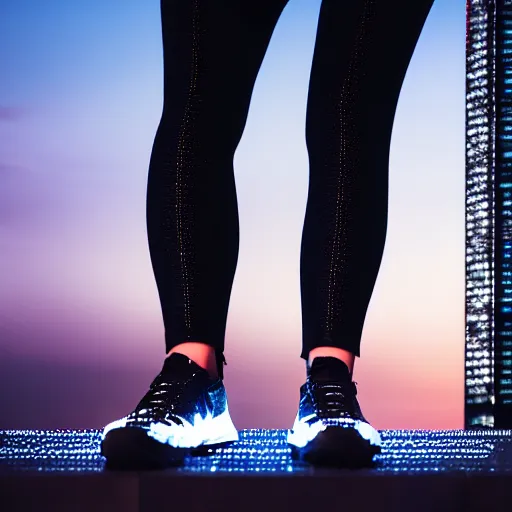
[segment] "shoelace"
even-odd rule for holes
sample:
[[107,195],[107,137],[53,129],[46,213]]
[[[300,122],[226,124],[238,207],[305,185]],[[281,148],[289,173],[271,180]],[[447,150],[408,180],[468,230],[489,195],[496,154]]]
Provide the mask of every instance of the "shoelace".
[[323,382],[311,381],[311,395],[314,407],[318,417],[326,418],[337,417],[347,413],[351,415],[355,413],[351,397],[352,393],[356,391],[355,384],[352,383],[348,384],[336,382]]
[[163,375],[159,374],[152,383],[149,390],[140,401],[134,412],[141,414],[141,411],[147,410],[148,416],[154,419],[168,423],[173,422],[179,425],[184,424],[178,416],[170,414],[181,402],[180,398],[185,387],[192,379],[180,380],[175,380],[167,382],[163,379]]

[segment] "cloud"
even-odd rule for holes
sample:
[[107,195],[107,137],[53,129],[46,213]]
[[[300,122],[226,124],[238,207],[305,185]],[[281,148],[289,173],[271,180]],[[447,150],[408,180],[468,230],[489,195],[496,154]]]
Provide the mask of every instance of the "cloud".
[[28,168],[18,165],[9,164],[4,162],[0,162],[0,178],[6,178],[10,176],[15,176],[19,175],[20,172],[27,172]]
[[27,225],[33,225],[40,217],[45,205],[47,210],[52,210],[51,201],[44,196],[46,192],[45,183],[27,168],[23,166],[0,161],[0,226],[4,227],[7,225],[20,227],[20,223]]
[[22,108],[18,107],[9,107],[0,105],[0,121],[15,121],[21,118],[24,112]]

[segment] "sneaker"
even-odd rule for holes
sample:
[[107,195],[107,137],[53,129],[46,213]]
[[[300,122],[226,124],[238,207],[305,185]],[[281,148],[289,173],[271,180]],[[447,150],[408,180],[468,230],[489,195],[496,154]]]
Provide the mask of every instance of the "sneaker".
[[130,414],[107,425],[102,432],[101,453],[107,460],[106,467],[120,469],[155,469],[177,464],[194,448],[205,446],[213,446],[238,440],[238,433],[231,419],[228,409],[226,392],[222,379],[212,379],[206,371],[186,356],[178,353],[174,353],[165,359],[162,369],[150,386],[149,390]]
[[356,397],[357,390],[347,366],[343,361],[333,357],[316,357],[307,373],[307,379],[300,389],[300,400],[298,412],[292,429],[288,431],[287,440],[292,450],[292,456],[319,465],[359,467],[372,465],[374,455],[381,452],[381,439],[379,434],[364,417]]

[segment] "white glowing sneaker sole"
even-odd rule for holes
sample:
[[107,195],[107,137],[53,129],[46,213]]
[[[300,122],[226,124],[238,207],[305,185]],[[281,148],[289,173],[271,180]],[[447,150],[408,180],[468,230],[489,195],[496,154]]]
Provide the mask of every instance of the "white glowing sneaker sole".
[[314,463],[330,465],[364,466],[372,463],[373,456],[381,451],[382,441],[379,432],[368,423],[363,421],[349,418],[342,418],[335,420],[329,420],[327,425],[320,420],[310,424],[306,423],[307,417],[299,421],[297,414],[292,430],[288,430],[287,441],[292,449],[292,456]]
[[238,434],[227,409],[222,414],[214,418],[210,417],[203,419],[197,414],[193,425],[183,420],[183,425],[168,426],[161,423],[148,422],[148,427],[127,426],[126,418],[114,421],[105,427],[102,434],[101,453],[106,459],[106,468],[135,470],[146,469],[161,469],[182,463],[186,455],[194,451],[209,450],[239,440]]
[[235,427],[230,416],[227,405],[223,413],[215,417],[210,414],[203,418],[197,413],[191,423],[180,417],[182,425],[173,424],[169,425],[148,420],[148,427],[127,427],[127,417],[116,420],[107,425],[102,432],[102,441],[106,438],[108,433],[116,430],[137,429],[143,431],[149,437],[161,443],[177,448],[193,448],[204,445],[218,444],[226,442],[239,441],[238,432]]

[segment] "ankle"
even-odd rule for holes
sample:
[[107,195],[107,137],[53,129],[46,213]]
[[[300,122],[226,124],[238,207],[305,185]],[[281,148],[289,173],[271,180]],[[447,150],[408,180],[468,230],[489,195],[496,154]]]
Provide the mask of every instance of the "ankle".
[[218,378],[217,362],[216,359],[215,350],[212,346],[199,342],[185,342],[175,346],[168,352],[167,357],[176,352],[186,356],[202,368],[205,369],[212,378]]
[[347,366],[351,374],[353,374],[353,369],[355,361],[355,355],[348,351],[340,348],[328,346],[322,347],[317,347],[313,349],[309,352],[308,359],[308,366],[312,366],[311,365],[316,357],[334,357],[343,361]]

